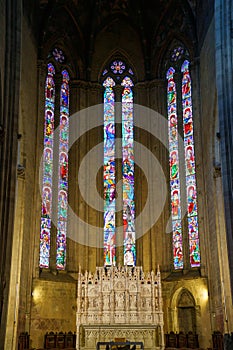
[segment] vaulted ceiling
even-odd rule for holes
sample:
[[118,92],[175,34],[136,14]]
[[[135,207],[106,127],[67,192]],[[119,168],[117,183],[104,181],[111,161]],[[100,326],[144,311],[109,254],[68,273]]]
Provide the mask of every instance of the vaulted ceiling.
[[[72,48],[72,54],[74,58],[78,55],[85,66],[89,66],[92,58],[93,48],[97,35],[102,31],[110,31],[115,22],[119,22],[119,26],[124,23],[131,27],[139,37],[142,51],[145,59],[145,64],[150,68],[150,58],[155,56],[159,60],[161,56],[171,41],[175,38],[182,41],[188,47],[193,47],[196,41],[195,15],[196,7],[196,0],[96,0],[40,0],[39,45],[41,49],[39,55],[43,58],[45,54],[54,45],[61,45],[65,43],[68,50]],[[119,30],[119,35],[124,35],[124,31]]]

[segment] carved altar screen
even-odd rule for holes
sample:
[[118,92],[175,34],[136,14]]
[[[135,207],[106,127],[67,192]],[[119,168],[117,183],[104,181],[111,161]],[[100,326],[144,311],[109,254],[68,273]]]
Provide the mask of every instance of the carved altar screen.
[[142,267],[112,266],[108,268],[102,267],[97,267],[95,273],[93,274],[87,272],[83,274],[79,271],[77,291],[77,348],[88,349],[95,349],[97,342],[108,342],[112,341],[116,338],[124,338],[128,341],[132,342],[136,342],[140,341],[144,343],[145,349],[162,349],[164,345],[163,338],[163,320],[162,301],[160,272],[155,273],[151,272],[144,274]]

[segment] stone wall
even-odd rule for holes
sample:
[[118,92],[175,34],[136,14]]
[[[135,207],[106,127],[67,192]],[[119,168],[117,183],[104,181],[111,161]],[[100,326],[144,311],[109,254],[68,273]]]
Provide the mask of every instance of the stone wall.
[[36,348],[43,348],[44,344],[44,335],[48,332],[70,332],[76,332],[76,283],[72,282],[72,279],[67,277],[66,275],[54,276],[47,272],[46,272],[48,280],[42,279],[34,280],[32,290],[31,322],[30,327],[30,333],[31,347]]

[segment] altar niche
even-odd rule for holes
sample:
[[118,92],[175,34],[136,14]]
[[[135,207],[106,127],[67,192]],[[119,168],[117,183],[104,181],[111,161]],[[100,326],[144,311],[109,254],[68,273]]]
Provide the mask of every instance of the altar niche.
[[115,337],[127,339],[130,342],[143,342],[145,350],[154,349],[164,349],[163,319],[161,285],[160,271],[144,273],[142,267],[116,266],[112,266],[108,268],[104,267],[97,267],[94,274],[87,271],[83,274],[79,272],[77,291],[77,349],[96,349],[97,342],[111,342]]

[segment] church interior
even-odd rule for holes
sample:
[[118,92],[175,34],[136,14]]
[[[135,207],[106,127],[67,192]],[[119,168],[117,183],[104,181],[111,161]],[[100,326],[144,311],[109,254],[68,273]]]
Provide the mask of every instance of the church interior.
[[162,350],[166,348],[220,350],[233,349],[233,114],[233,4],[230,0],[19,0],[15,1],[0,1],[0,146],[1,150],[0,193],[0,273],[0,348],[6,350],[41,349],[77,349],[81,350],[124,349]]

